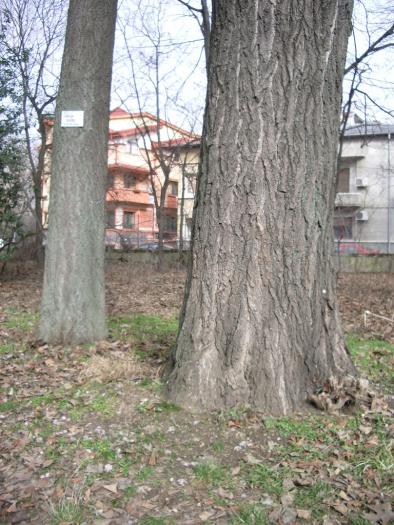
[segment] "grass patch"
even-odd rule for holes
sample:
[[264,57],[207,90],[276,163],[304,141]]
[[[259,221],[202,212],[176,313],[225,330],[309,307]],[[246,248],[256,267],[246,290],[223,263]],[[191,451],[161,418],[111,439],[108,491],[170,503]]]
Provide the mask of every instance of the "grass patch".
[[264,418],[264,427],[269,430],[275,430],[281,437],[286,438],[299,439],[304,438],[310,440],[316,440],[319,436],[324,435],[325,439],[327,438],[327,418],[318,417],[314,417],[305,417],[301,420],[289,417],[275,418]]
[[48,392],[48,393],[31,398],[30,401],[33,407],[39,407],[45,405],[49,405],[55,402],[56,398],[55,394],[51,392]]
[[104,462],[111,461],[113,462],[117,460],[117,456],[116,451],[112,448],[111,443],[109,439],[98,439],[94,440],[90,439],[83,439],[80,443],[82,447],[95,453],[96,458]]
[[72,421],[77,421],[82,417],[92,413],[95,413],[103,416],[106,418],[112,417],[115,413],[118,406],[118,395],[109,389],[106,385],[102,385],[97,383],[90,383],[82,388],[78,388],[73,394],[73,401],[63,400],[63,409],[68,409],[68,414]]
[[175,523],[174,520],[164,517],[157,517],[147,516],[143,518],[139,521],[139,525],[171,525]]
[[322,501],[333,494],[333,489],[329,484],[322,481],[317,481],[313,486],[298,488],[295,497],[294,502],[295,508],[302,508],[311,510],[313,518],[320,520],[327,512],[327,508]]
[[126,499],[130,499],[136,496],[137,492],[137,487],[133,485],[130,485],[124,489],[123,496]]
[[201,463],[195,466],[193,469],[196,479],[200,481],[209,486],[218,486],[222,484],[226,484],[230,480],[230,476],[228,470],[222,465],[211,462],[204,462],[206,463]]
[[17,349],[17,345],[14,343],[5,343],[1,345],[0,346],[0,355],[5,354],[9,354],[14,353]]
[[144,481],[153,476],[153,475],[155,471],[152,466],[144,465],[139,470],[135,477],[135,479],[140,481]]
[[268,525],[269,521],[265,509],[259,505],[246,504],[241,506],[239,510],[232,519],[230,523],[233,525]]
[[27,332],[33,329],[38,321],[39,314],[30,312],[22,312],[12,309],[7,312],[8,316],[6,320],[2,322],[3,326],[8,329],[17,329],[22,331]]
[[20,402],[16,401],[9,400],[2,403],[0,403],[0,413],[12,411],[17,410],[20,406]]
[[214,452],[219,453],[223,452],[225,446],[223,442],[224,441],[217,440],[212,443],[211,447]]
[[247,466],[246,470],[244,471],[243,476],[249,485],[254,488],[261,488],[265,492],[272,495],[280,496],[283,491],[282,485],[283,479],[285,473],[274,469],[264,464],[259,464],[257,465]]
[[162,358],[167,357],[169,351],[175,340],[178,328],[178,321],[174,318],[168,319],[152,315],[139,314],[129,317],[121,317],[111,318],[108,323],[111,336],[115,339],[132,343],[138,356],[142,358],[147,357],[158,357]]
[[380,385],[385,392],[390,393],[394,390],[394,346],[384,341],[374,339],[368,340],[362,339],[355,335],[350,335],[346,337],[346,344],[351,353],[354,361],[361,373],[375,383]]
[[51,514],[50,521],[51,525],[59,525],[69,523],[69,524],[78,525],[82,524],[84,520],[84,509],[82,504],[78,501],[74,501],[74,499],[63,499],[57,504],[52,506],[51,510]]

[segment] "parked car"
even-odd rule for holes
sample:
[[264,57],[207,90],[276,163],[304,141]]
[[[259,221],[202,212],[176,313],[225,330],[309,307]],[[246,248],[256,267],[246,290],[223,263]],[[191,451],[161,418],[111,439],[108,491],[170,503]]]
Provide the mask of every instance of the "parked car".
[[[143,243],[138,246],[138,249],[151,251],[155,251],[158,250],[158,242],[146,242],[148,243]],[[176,246],[167,243],[163,243],[163,250],[166,251],[171,251],[176,250]]]
[[372,256],[377,255],[381,252],[377,249],[368,248],[361,244],[356,242],[336,242],[336,253],[353,255],[357,255]]

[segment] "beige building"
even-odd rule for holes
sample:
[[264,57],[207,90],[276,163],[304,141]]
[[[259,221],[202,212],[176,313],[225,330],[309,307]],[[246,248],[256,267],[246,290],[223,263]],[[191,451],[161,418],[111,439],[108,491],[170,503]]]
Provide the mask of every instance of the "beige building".
[[375,124],[361,124],[348,128],[344,137],[340,168],[337,181],[337,191],[335,203],[334,234],[335,240],[341,244],[340,251],[344,253],[394,253],[394,203],[393,172],[391,157],[392,142],[394,131],[394,126]]

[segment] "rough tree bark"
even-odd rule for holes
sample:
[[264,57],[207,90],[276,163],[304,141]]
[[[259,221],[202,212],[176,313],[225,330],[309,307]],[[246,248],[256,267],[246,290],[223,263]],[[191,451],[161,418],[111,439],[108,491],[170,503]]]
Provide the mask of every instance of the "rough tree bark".
[[353,372],[353,366],[344,346],[337,316],[334,275],[331,259],[334,187],[342,80],[352,7],[352,0],[290,0],[279,2],[264,0],[214,0],[207,101],[202,163],[193,228],[192,260],[187,282],[179,335],[168,382],[169,395],[176,403],[195,409],[209,409],[245,404],[273,413],[289,413],[301,405],[310,391],[328,376]]
[[[40,337],[47,342],[76,343],[98,340],[106,336],[104,288],[104,210],[107,173],[107,155],[109,103],[114,36],[117,4],[117,0],[86,0],[82,2],[71,0],[69,9],[65,47],[55,119],[53,160],[51,182],[48,240],[45,268],[41,316]],[[63,110],[84,110],[84,126],[80,128],[61,127],[61,114]]]

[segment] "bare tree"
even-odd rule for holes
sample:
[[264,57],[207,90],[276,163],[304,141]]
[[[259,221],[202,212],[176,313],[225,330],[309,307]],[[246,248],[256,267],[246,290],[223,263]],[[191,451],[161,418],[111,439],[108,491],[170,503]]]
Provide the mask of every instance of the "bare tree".
[[[393,96],[394,92],[394,84],[387,80],[387,67],[391,60],[387,60],[390,55],[394,59],[394,5],[389,2],[377,0],[372,3],[364,0],[356,0],[353,18],[353,30],[348,52],[347,63],[345,68],[343,113],[341,125],[341,138],[348,123],[350,112],[355,110],[364,122],[386,116],[394,117],[394,111],[386,104],[385,99],[389,93]],[[378,60],[383,51],[386,55],[386,67]]]
[[[88,342],[104,338],[106,333],[104,285],[104,256],[105,194],[107,178],[108,126],[113,47],[117,6],[117,0],[84,0],[71,0],[69,9],[65,45],[55,119],[53,157],[50,198],[48,242],[45,266],[40,328],[40,337],[47,342],[74,343]],[[83,121],[67,123],[67,110]],[[75,114],[74,109],[82,113]]]
[[184,406],[207,409],[249,404],[272,413],[289,413],[301,405],[312,391],[330,375],[342,375],[354,370],[345,348],[338,323],[333,266],[331,258],[332,216],[342,80],[351,19],[352,1],[306,2],[299,0],[275,3],[264,0],[249,0],[247,4],[232,0],[215,0],[213,4],[213,15],[208,78],[208,91],[201,174],[199,181],[193,231],[192,254],[181,318],[181,325],[168,384],[170,398]]
[[[47,129],[45,125],[45,118],[47,113],[52,111],[58,88],[58,74],[59,70],[57,66],[61,53],[64,36],[64,21],[66,0],[4,0],[2,11],[2,19],[7,21],[7,38],[8,50],[17,65],[17,75],[14,81],[20,86],[23,123],[27,158],[28,158],[34,196],[34,206],[33,213],[36,225],[36,255],[39,262],[43,263],[42,197],[42,179],[44,168],[45,152],[47,140]],[[36,138],[36,128],[38,128],[39,136],[38,145]]]
[[[179,141],[186,143],[196,136],[190,132],[187,137],[182,131],[183,140],[176,131],[169,133],[169,129],[163,125],[162,119],[168,119],[169,107],[176,107],[178,115],[184,111],[181,100],[181,94],[187,80],[176,74],[173,67],[173,51],[179,51],[183,44],[173,40],[163,28],[163,15],[164,3],[144,3],[137,1],[132,17],[125,15],[117,22],[124,46],[124,55],[129,66],[130,84],[129,92],[134,95],[134,102],[138,110],[135,126],[139,129],[148,166],[150,181],[155,207],[158,230],[158,268],[163,269],[163,248],[167,217],[166,202],[173,168],[178,165],[177,157]],[[135,25],[135,33],[144,39],[144,45],[136,51],[128,34],[131,23]],[[151,107],[155,117],[155,124],[153,127],[151,116],[145,117],[146,106]],[[126,107],[128,102],[119,94],[119,96]]]
[[200,0],[200,3],[198,7],[189,0],[178,0],[178,2],[185,6],[197,22],[199,26],[204,39],[204,47],[206,63],[208,65],[210,44],[211,22],[211,16],[207,0]]

